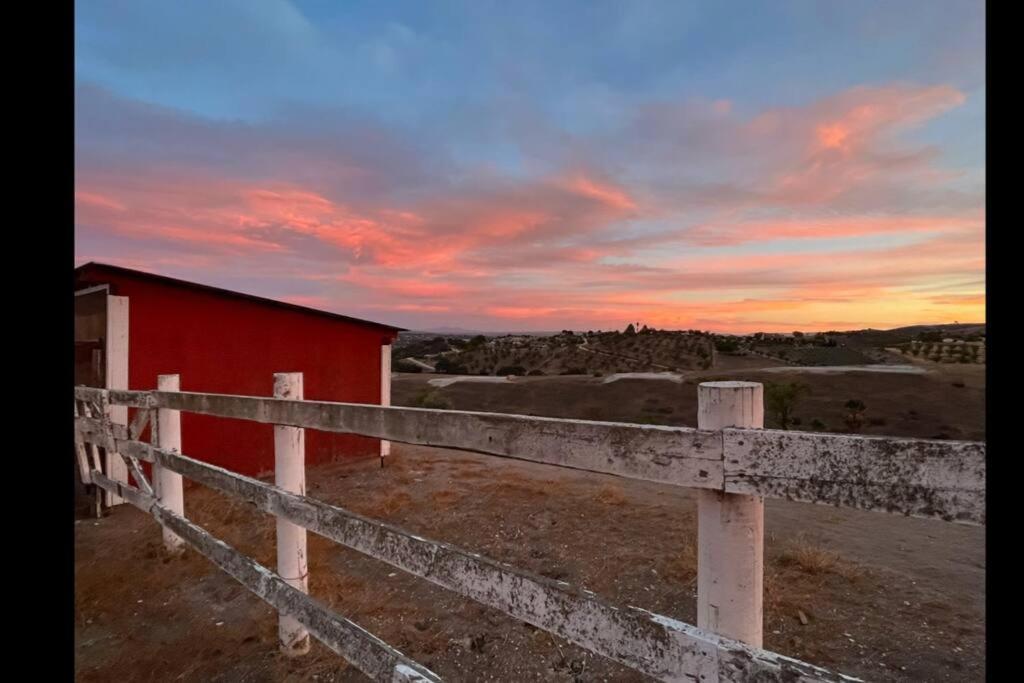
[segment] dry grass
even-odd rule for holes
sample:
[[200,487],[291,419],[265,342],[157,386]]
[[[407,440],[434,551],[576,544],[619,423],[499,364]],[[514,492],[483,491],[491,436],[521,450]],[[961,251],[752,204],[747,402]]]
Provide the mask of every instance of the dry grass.
[[626,504],[629,500],[620,487],[612,485],[605,485],[595,494],[595,500],[601,504],[617,506]]
[[447,509],[451,507],[463,499],[463,494],[450,490],[442,490],[436,491],[431,494],[430,498],[436,508]]
[[801,534],[788,544],[779,557],[779,564],[783,566],[794,567],[807,574],[814,575],[833,573],[849,580],[855,580],[861,577],[864,573],[861,568],[843,559],[838,552],[824,548],[809,541],[805,536]]
[[696,581],[697,575],[697,540],[695,534],[687,533],[679,539],[677,550],[670,559],[659,567],[659,572],[667,581],[679,584],[687,584]]
[[412,497],[404,491],[394,491],[367,501],[351,501],[349,508],[360,514],[372,518],[388,517],[404,510],[412,504]]
[[564,482],[553,480],[542,480],[526,478],[514,473],[497,476],[495,481],[482,487],[482,491],[507,499],[517,496],[532,498],[539,496],[566,495],[566,486]]

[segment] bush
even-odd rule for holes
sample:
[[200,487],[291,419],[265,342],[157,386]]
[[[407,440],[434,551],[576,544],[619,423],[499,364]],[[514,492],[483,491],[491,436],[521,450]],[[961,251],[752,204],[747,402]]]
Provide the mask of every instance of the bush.
[[423,367],[404,359],[398,361],[395,366],[395,370],[398,372],[413,373],[419,373],[423,372]]
[[816,430],[823,431],[827,429],[827,427],[825,423],[819,419],[816,418],[811,421],[810,426]]
[[962,381],[954,381],[953,383],[952,381],[952,386],[958,388],[964,388],[966,384]]
[[529,376],[542,376],[546,374],[542,371],[538,369],[532,369],[534,370],[530,370],[527,374]]
[[496,376],[506,376],[510,375],[521,376],[526,374],[526,371],[524,367],[517,365],[512,365],[510,366],[503,366],[496,371]]
[[435,390],[427,390],[420,395],[415,402],[418,407],[432,409],[450,409],[451,405],[450,401]]
[[442,357],[435,363],[435,371],[439,373],[459,375],[463,375],[470,374],[468,370],[465,366],[452,362],[450,359]]
[[856,399],[851,399],[844,404],[848,412],[844,420],[847,426],[851,431],[855,431],[861,427],[863,423],[866,406],[863,401]]
[[887,424],[886,419],[879,417],[873,417],[868,420],[870,425],[875,426],[883,426]]

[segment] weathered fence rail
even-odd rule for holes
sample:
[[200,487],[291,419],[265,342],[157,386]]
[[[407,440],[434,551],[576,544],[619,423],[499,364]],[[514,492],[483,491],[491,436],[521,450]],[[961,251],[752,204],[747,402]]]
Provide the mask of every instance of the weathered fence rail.
[[[782,498],[984,525],[985,444],[727,428],[708,430],[509,415],[184,392],[104,390],[75,387],[77,449],[100,447],[123,457],[137,486],[111,480],[99,468],[100,459],[79,457],[83,479],[154,515],[167,532],[183,540],[375,680],[439,681],[438,677],[292,585],[196,526],[163,500],[181,493],[153,491],[137,464],[141,460],[251,503],[260,510],[543,629],[660,681],[828,681],[855,680],[645,610],[611,605],[590,592],[516,568],[201,461],[169,448],[137,440],[149,415],[184,411],[291,427],[357,434],[406,443],[460,449],[728,494],[741,501],[748,496]],[[131,426],[112,423],[102,410],[82,409],[86,406],[133,406],[141,411]]]
[[[182,392],[138,391],[109,391],[110,404],[147,409],[169,409],[273,424],[363,435],[405,443],[460,449],[680,486],[867,509],[974,524],[985,524],[985,447],[983,443],[751,429],[704,431],[688,428],[550,418],[480,412],[455,411]],[[79,395],[98,399],[102,390],[87,389]]]

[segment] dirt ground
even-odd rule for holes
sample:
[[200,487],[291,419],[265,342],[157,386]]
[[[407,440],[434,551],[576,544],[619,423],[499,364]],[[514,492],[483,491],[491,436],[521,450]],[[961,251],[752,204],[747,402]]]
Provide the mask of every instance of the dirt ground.
[[[343,462],[309,468],[310,495],[553,578],[584,586],[617,604],[634,605],[693,623],[695,612],[696,530],[692,491],[462,452],[397,445],[384,470],[375,461]],[[982,680],[984,676],[984,530],[980,528],[779,501],[768,501],[766,525],[766,648],[870,680]],[[365,679],[316,642],[310,656],[292,661],[277,654],[275,612],[194,552],[173,560],[162,555],[159,528],[151,518],[132,508],[120,507],[101,520],[76,520],[76,665],[80,681],[262,681],[295,680],[356,681]],[[449,680],[633,681],[640,676],[506,616],[310,534],[311,593]],[[272,519],[196,485],[186,491],[186,515],[269,567],[274,564]]]
[[[396,444],[384,470],[376,460],[339,462],[308,468],[308,495],[542,575],[580,585],[617,604],[636,606],[695,623],[696,511],[694,491],[456,451]],[[868,680],[974,681],[984,679],[984,528],[782,501],[766,502],[766,648]],[[276,612],[193,551],[176,560],[163,556],[159,527],[149,516],[123,505],[100,520],[76,519],[76,679],[82,681],[360,681],[366,678],[316,642],[308,656],[291,660],[277,653]],[[518,621],[310,533],[310,593],[448,680],[640,681],[641,676]],[[858,397],[887,424],[865,428],[871,433],[927,437],[942,429],[959,438],[984,438],[983,376],[976,367],[959,366],[956,375],[793,375],[812,389],[797,415],[830,421],[835,402]],[[628,379],[602,385],[597,378],[539,378],[508,385],[455,384],[440,390],[457,408],[682,424],[692,425],[696,410],[696,384]],[[186,489],[186,515],[266,566],[274,565],[273,520],[246,505],[195,485]],[[410,401],[425,389],[427,377],[411,375],[394,382],[395,404]]]
[[[803,372],[759,372],[760,367],[778,364],[761,359],[718,357],[724,362],[736,363],[738,367],[683,373],[684,383],[645,379],[622,379],[608,383],[592,376],[518,377],[507,383],[482,383],[458,382],[442,388],[430,387],[428,380],[448,375],[404,374],[393,380],[392,400],[395,405],[415,405],[425,393],[446,399],[452,409],[501,412],[596,420],[605,420],[696,427],[697,386],[701,381],[726,379],[765,382],[800,382],[809,388],[796,405],[794,429],[813,431],[844,431],[845,402],[855,398],[866,403],[865,422],[859,434],[966,440],[985,440],[985,366],[927,364],[928,373],[916,375],[857,372],[822,374]],[[766,413],[766,427],[776,427],[771,415]],[[818,419],[825,427],[811,426]]]

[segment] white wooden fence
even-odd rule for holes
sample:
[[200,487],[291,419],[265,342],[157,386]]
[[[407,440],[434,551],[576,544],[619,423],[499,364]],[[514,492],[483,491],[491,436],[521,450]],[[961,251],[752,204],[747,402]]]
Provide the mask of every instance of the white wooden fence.
[[[83,480],[150,513],[163,525],[168,551],[187,543],[280,612],[282,650],[300,653],[306,632],[377,681],[437,681],[438,676],[305,593],[306,577],[281,575],[283,565],[304,570],[305,536],[282,536],[282,529],[306,529],[542,629],[661,681],[834,681],[855,680],[760,648],[764,497],[778,498],[974,524],[985,523],[985,447],[984,443],[870,437],[727,427],[762,423],[760,384],[708,383],[700,388],[700,429],[302,400],[298,398],[271,398],[170,391],[75,389],[76,451]],[[281,471],[302,457],[301,442],[293,437],[305,428],[362,435],[404,443],[460,449],[702,490],[699,509],[698,627],[635,607],[612,605],[587,590],[542,577],[305,496],[304,486],[282,484]],[[277,439],[277,487],[200,461],[180,452],[179,411],[254,421],[291,429],[292,439]],[[186,519],[181,504],[181,476],[246,501],[278,518],[279,574],[260,565]],[[98,449],[123,457],[135,485],[105,475]],[[131,426],[110,420],[113,405],[139,409]],[[157,491],[146,479],[138,462],[152,462]],[[156,429],[152,444],[138,440],[147,422]],[[282,565],[282,548],[299,556],[300,564]],[[746,568],[712,575],[721,566]]]

